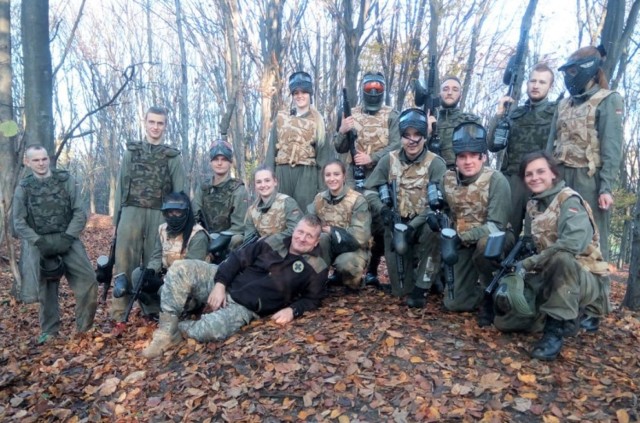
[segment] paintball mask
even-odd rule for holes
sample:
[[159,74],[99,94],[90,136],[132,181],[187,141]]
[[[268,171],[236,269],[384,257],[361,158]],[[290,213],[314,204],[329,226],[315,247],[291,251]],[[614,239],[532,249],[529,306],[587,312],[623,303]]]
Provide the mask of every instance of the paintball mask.
[[64,274],[66,269],[63,261],[60,256],[55,256],[47,258],[41,258],[40,263],[40,278],[48,282],[58,282]]
[[422,136],[426,138],[428,134],[427,121],[427,117],[424,111],[420,109],[416,108],[410,108],[403,111],[400,115],[399,120],[399,124],[400,134],[404,135],[405,131],[410,127],[416,129]]
[[486,137],[486,131],[483,126],[474,122],[465,122],[460,124],[454,129],[452,142],[453,146],[453,150],[456,155],[466,152],[473,152],[485,154],[487,150]]
[[311,75],[306,72],[302,71],[298,71],[290,75],[289,80],[289,89],[292,96],[294,92],[297,89],[310,94],[310,96],[313,96],[313,83]]
[[595,77],[602,63],[602,59],[596,55],[577,59],[570,59],[558,69],[564,74],[565,85],[572,96],[578,95],[583,93],[589,81]]
[[216,157],[220,155],[227,159],[230,163],[233,159],[233,149],[230,143],[221,139],[220,139],[213,142],[210,148],[210,160],[212,160]]
[[369,72],[364,75],[362,82],[362,93],[365,112],[375,113],[380,109],[383,103],[385,84],[384,76],[379,72],[373,73]]
[[167,224],[167,228],[169,233],[174,235],[183,232],[189,218],[190,206],[190,202],[188,196],[181,192],[175,192],[168,195],[165,199],[162,206],[162,212]]

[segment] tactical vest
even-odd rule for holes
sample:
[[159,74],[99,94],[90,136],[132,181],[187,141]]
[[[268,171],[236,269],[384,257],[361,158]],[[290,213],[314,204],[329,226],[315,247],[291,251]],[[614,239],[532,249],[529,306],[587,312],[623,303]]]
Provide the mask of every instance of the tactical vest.
[[210,183],[206,183],[202,184],[202,207],[201,209],[210,232],[220,232],[229,229],[231,225],[231,221],[230,217],[233,212],[233,194],[236,189],[244,184],[239,180],[231,178],[221,185],[215,186]]
[[277,165],[288,165],[292,166],[301,165],[316,165],[316,153],[315,149],[316,143],[317,124],[318,112],[314,109],[310,109],[310,113],[303,117],[295,116],[291,116],[288,111],[279,111],[276,122],[277,132],[276,154],[275,161]]
[[44,179],[39,179],[32,175],[25,178],[19,183],[25,192],[25,200],[28,213],[27,218],[29,225],[36,233],[40,235],[65,232],[73,216],[70,194],[66,187],[66,183],[70,176],[67,171],[57,170],[51,170],[52,176]]
[[596,114],[598,105],[614,91],[600,89],[582,104],[574,105],[571,98],[563,99],[560,103],[558,109],[558,116],[556,128],[557,132],[554,148],[554,157],[561,163],[573,168],[588,168],[588,176],[593,176],[598,168],[602,166],[600,151],[600,142],[596,128]]
[[599,235],[595,221],[590,206],[582,198],[578,193],[570,188],[566,187],[560,191],[544,211],[538,211],[538,201],[533,199],[528,202],[527,207],[527,212],[531,219],[531,228],[532,236],[537,248],[540,252],[548,248],[558,240],[558,222],[560,215],[562,204],[569,198],[573,196],[578,197],[581,203],[587,212],[593,230],[593,234],[591,242],[584,251],[575,256],[577,260],[583,268],[592,273],[603,276],[608,274],[608,265],[604,260],[599,248]]
[[490,184],[492,175],[495,171],[489,168],[483,167],[481,173],[476,181],[468,185],[458,184],[457,171],[451,170],[447,171],[443,179],[443,183],[446,194],[448,204],[452,212],[456,227],[457,233],[463,233],[487,223]]
[[281,232],[287,229],[287,217],[285,214],[285,200],[290,197],[284,194],[276,193],[275,197],[272,203],[265,212],[263,208],[258,208],[258,204],[259,200],[249,208],[248,215],[251,219],[257,231],[261,237]]
[[[166,269],[170,267],[174,261],[183,259],[187,256],[188,248],[182,253],[183,233],[175,237],[169,237],[167,229],[167,223],[164,223],[159,226],[159,235],[162,246],[162,266]],[[191,232],[189,239],[191,240],[195,234],[201,231],[205,231],[206,232],[204,228],[198,224],[195,224]]]
[[545,100],[537,104],[521,106],[510,112],[511,126],[505,160],[502,161],[501,171],[514,175],[518,174],[520,164],[524,155],[534,151],[545,150],[547,143],[554,114],[555,113],[556,103]]
[[180,154],[178,150],[168,146],[150,144],[146,146],[141,142],[129,142],[126,149],[131,152],[131,166],[129,170],[129,174],[125,176],[124,186],[127,191],[122,205],[156,209],[161,209],[164,196],[173,191],[172,182],[169,167],[169,159]]
[[383,106],[375,115],[369,114],[363,111],[361,106],[352,108],[352,115],[354,119],[354,127],[357,132],[356,149],[370,155],[381,150],[387,146],[389,142],[389,131],[388,124],[389,116],[392,110],[390,106]]
[[447,167],[455,166],[455,154],[453,151],[453,133],[455,128],[460,124],[464,122],[475,122],[481,125],[481,121],[479,117],[470,113],[464,113],[458,108],[453,108],[449,109],[441,107],[438,114],[437,129],[441,145],[441,157],[445,160]]
[[403,163],[398,156],[402,150],[397,150],[389,153],[390,160],[389,181],[397,180],[397,194],[398,212],[403,219],[411,219],[423,211],[427,205],[426,198],[426,189],[429,182],[429,170],[432,162],[437,156],[428,150],[420,162]]
[[322,219],[326,225],[344,228],[349,228],[351,225],[351,220],[355,204],[360,195],[358,192],[350,188],[346,188],[346,191],[342,199],[334,204],[330,204],[323,196],[322,193],[315,196],[314,204],[316,215]]

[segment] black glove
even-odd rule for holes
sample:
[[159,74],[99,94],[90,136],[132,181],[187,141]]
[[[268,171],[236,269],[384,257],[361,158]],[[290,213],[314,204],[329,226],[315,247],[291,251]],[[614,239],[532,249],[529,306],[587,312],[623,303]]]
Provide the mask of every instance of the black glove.
[[59,243],[58,241],[57,250],[58,248],[58,254],[65,254],[71,247],[75,239],[74,237],[65,233],[61,236]]
[[161,275],[157,273],[154,269],[147,268],[144,272],[144,276],[143,291],[149,293],[156,293],[163,284],[163,279]]
[[56,246],[43,237],[39,237],[35,242],[35,245],[38,249],[40,253],[41,257],[47,258],[57,256],[58,254]]
[[405,233],[406,240],[408,244],[414,244],[417,240],[417,236],[419,232],[415,230],[415,228],[410,225],[407,225],[407,229]]
[[360,244],[358,242],[346,229],[337,227],[331,227],[331,252],[333,258],[341,254],[358,250],[360,248]]
[[389,207],[385,206],[380,210],[380,215],[383,221],[384,225],[389,226],[393,221],[393,212]]
[[434,232],[440,232],[441,228],[437,217],[435,213],[431,212],[427,214],[426,218],[426,222],[430,229]]

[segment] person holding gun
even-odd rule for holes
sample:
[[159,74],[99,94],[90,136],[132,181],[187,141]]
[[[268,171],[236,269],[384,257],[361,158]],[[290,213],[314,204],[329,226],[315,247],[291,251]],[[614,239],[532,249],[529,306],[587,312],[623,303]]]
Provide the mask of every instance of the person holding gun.
[[[365,195],[369,203],[372,213],[379,213],[385,225],[385,256],[393,295],[402,296],[413,292],[416,282],[421,280],[430,285],[433,275],[417,274],[422,260],[429,260],[433,253],[432,249],[436,242],[431,239],[433,235],[428,226],[424,225],[425,219],[423,212],[426,208],[427,188],[429,181],[440,181],[446,170],[444,160],[427,149],[425,145],[432,123],[436,120],[432,116],[428,117],[422,109],[411,108],[402,112],[399,118],[399,129],[401,136],[402,148],[382,157],[365,183]],[[406,252],[399,254],[393,239],[396,222],[406,226],[404,240],[408,247]],[[389,185],[396,187],[393,200],[389,195]]]
[[[497,113],[489,124],[488,147],[491,152],[504,151],[501,160],[500,170],[509,182],[512,198],[512,211],[509,222],[516,238],[521,234],[526,205],[530,195],[518,173],[520,164],[524,155],[530,152],[545,149],[550,131],[552,119],[556,109],[557,103],[548,99],[549,90],[553,86],[554,78],[554,73],[545,63],[539,63],[532,68],[527,81],[527,99],[524,105],[512,109],[510,105],[515,100],[507,95],[499,99]],[[509,123],[509,129],[505,140],[496,139],[496,126],[505,118]]]
[[370,256],[369,248],[371,217],[367,201],[363,195],[354,189],[346,185],[346,166],[340,160],[332,160],[323,167],[324,182],[328,189],[316,195],[314,201],[308,208],[309,213],[317,215],[323,221],[320,245],[325,262],[334,266],[334,272],[328,283],[343,284],[347,290],[358,291],[362,285],[362,275]]
[[94,272],[83,244],[79,237],[85,227],[87,218],[80,191],[80,187],[67,171],[50,169],[50,160],[45,147],[33,145],[26,148],[23,164],[33,172],[21,180],[15,190],[13,201],[13,223],[18,236],[37,248],[37,262],[31,264],[39,269],[39,311],[40,333],[37,341],[40,345],[57,336],[60,329],[60,318],[58,297],[60,277],[66,276],[75,298],[76,332],[85,332],[92,327],[97,307],[97,298],[98,288]]
[[[483,302],[483,290],[488,285],[497,266],[483,256],[488,235],[505,230],[510,210],[510,189],[507,181],[502,174],[485,166],[487,156],[486,131],[480,124],[469,122],[457,126],[453,133],[453,151],[455,155],[456,169],[447,171],[443,179],[443,197],[459,240],[458,258],[453,267],[454,279],[453,295],[445,295],[444,304],[447,309],[453,311],[474,311],[482,304],[478,316],[478,322],[481,327],[489,325],[493,322],[493,304],[487,299]],[[433,231],[441,230],[435,219],[426,219]],[[507,249],[513,245],[513,239],[509,239]]]
[[243,182],[239,179],[233,178],[231,174],[231,168],[233,161],[233,150],[231,144],[224,140],[220,139],[214,141],[210,148],[210,166],[213,172],[212,180],[204,182],[196,189],[192,204],[194,213],[197,219],[209,233],[212,238],[212,245],[211,252],[213,262],[219,263],[225,258],[229,251],[235,249],[243,242],[245,227],[244,221],[248,206],[248,194]]
[[[384,104],[386,85],[384,75],[379,72],[366,72],[362,78],[361,87],[362,105],[353,107],[351,116],[345,116],[340,120],[337,133],[334,139],[335,148],[338,153],[349,153],[350,149],[348,133],[355,131],[355,147],[356,153],[354,157],[348,156],[347,182],[352,188],[356,188],[353,176],[353,166],[363,167],[365,180],[370,175],[380,159],[392,151],[400,148],[400,132],[398,126],[398,112]],[[372,214],[372,224],[371,229],[373,240],[371,255],[364,281],[366,285],[380,285],[377,277],[380,260],[384,253],[384,225],[379,215]],[[338,116],[343,116],[341,111]]]
[[600,318],[610,312],[608,266],[599,249],[599,235],[597,226],[589,204],[574,190],[566,186],[556,162],[549,152],[537,151],[525,156],[521,165],[519,174],[533,195],[527,205],[524,233],[533,240],[537,253],[516,263],[514,272],[502,279],[495,295],[496,313],[494,324],[499,330],[506,332],[520,331],[535,332],[543,328],[543,336],[532,348],[530,357],[542,360],[553,360],[560,354],[564,337],[576,334],[578,329],[577,320],[582,317],[580,324],[586,331],[595,331],[599,329]]

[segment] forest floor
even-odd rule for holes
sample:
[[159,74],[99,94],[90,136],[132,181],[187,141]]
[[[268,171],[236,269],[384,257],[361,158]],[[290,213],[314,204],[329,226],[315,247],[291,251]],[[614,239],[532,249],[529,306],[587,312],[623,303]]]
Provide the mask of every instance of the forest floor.
[[[321,308],[283,328],[267,319],[254,322],[224,342],[200,344],[190,340],[167,352],[163,357],[149,361],[140,356],[155,328],[134,309],[126,333],[119,339],[111,335],[106,303],[99,304],[94,330],[84,334],[74,334],[73,296],[64,280],[61,286],[62,331],[59,337],[39,346],[38,304],[19,304],[9,295],[12,277],[5,260],[0,270],[0,421],[210,421],[280,422],[284,421],[361,422],[473,421],[494,422],[640,422],[640,314],[618,308],[624,294],[626,273],[614,273],[612,288],[614,311],[603,322],[599,331],[567,339],[560,358],[550,363],[529,359],[528,351],[539,335],[502,334],[494,328],[480,329],[471,313],[449,313],[442,309],[441,298],[431,296],[426,309],[409,310],[400,300],[368,287],[357,295],[342,295],[337,291],[331,293]],[[112,228],[109,217],[93,215],[83,236],[91,260],[108,251]]]

